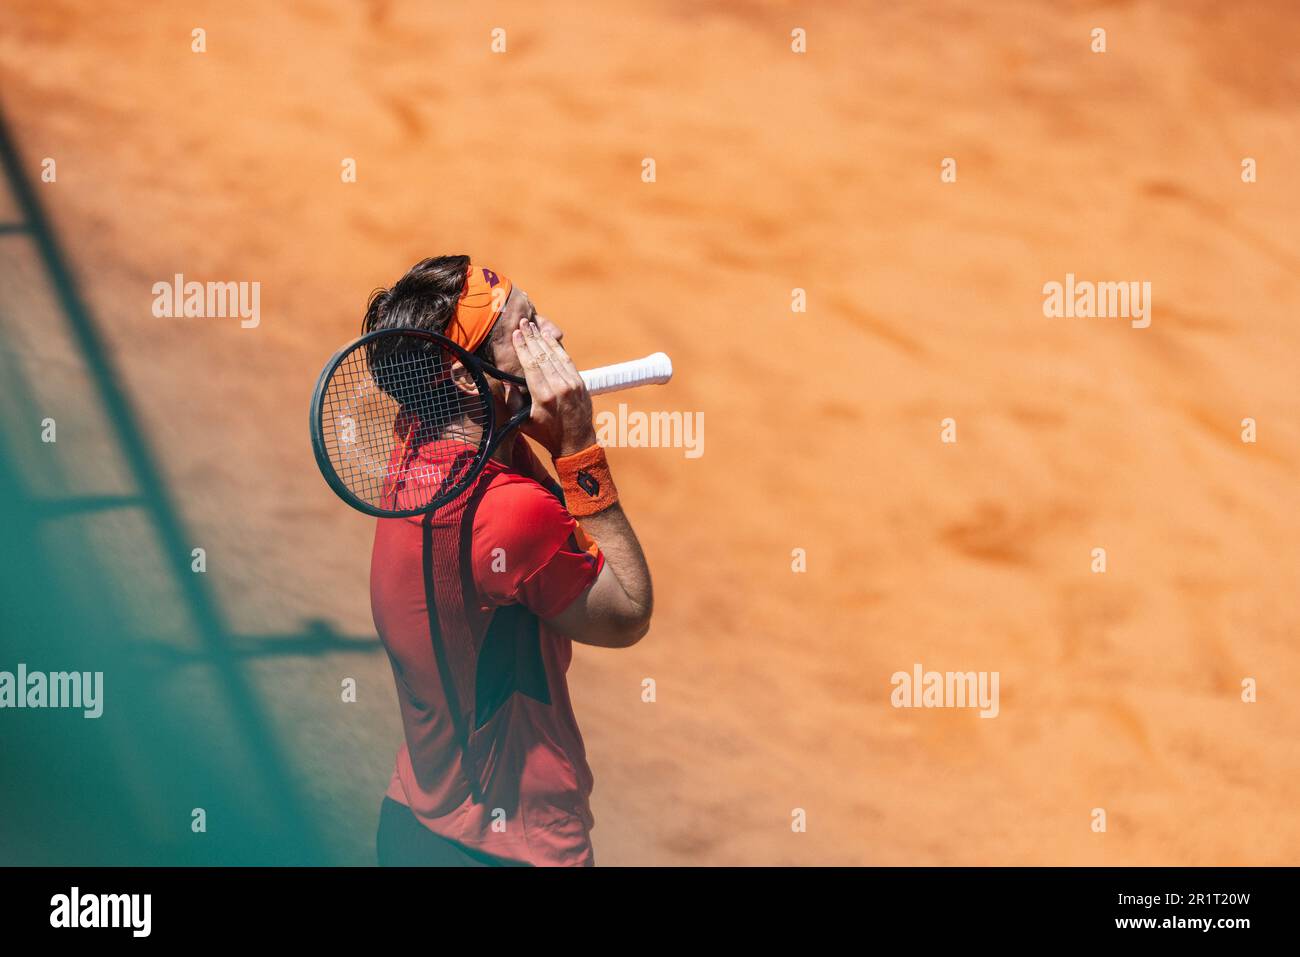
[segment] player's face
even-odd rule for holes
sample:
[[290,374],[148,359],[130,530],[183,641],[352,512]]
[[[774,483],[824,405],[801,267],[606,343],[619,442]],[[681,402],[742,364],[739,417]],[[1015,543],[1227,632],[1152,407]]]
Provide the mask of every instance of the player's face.
[[559,342],[563,341],[564,333],[557,325],[538,312],[526,293],[521,289],[515,286],[493,331],[493,351],[496,366],[503,372],[523,376],[523,371],[512,343],[512,333],[527,321],[534,321],[542,330],[547,332]]

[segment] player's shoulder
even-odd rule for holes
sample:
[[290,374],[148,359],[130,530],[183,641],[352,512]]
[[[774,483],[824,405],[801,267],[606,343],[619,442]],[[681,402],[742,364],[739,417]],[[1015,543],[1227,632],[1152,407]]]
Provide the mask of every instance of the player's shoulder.
[[512,567],[532,569],[543,565],[572,535],[577,523],[554,495],[537,480],[513,471],[503,471],[493,477],[478,506],[473,524],[473,547],[476,563],[481,563],[500,550],[511,557]]
[[508,519],[513,526],[527,528],[530,522],[572,525],[573,519],[553,492],[536,479],[513,470],[502,470],[491,478],[478,510],[480,516],[486,515]]

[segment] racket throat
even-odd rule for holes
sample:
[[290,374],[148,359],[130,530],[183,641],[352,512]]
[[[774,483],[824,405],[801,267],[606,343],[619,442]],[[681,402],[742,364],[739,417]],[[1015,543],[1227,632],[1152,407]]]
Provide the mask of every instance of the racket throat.
[[[494,457],[503,444],[505,440],[521,426],[528,421],[531,415],[531,401],[526,401],[524,407],[515,413],[502,428],[497,429],[494,422],[485,453],[485,459]],[[505,446],[501,461],[508,466],[512,465],[513,453],[513,446]]]

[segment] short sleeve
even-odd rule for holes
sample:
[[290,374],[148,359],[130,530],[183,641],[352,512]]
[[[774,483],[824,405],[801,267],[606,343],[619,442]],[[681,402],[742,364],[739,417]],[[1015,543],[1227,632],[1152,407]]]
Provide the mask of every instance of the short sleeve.
[[491,606],[519,603],[543,619],[552,618],[570,605],[598,576],[604,560],[598,549],[582,550],[575,537],[578,524],[554,496],[535,481],[515,475],[501,479],[485,493],[475,517],[473,548],[474,579],[484,603]]

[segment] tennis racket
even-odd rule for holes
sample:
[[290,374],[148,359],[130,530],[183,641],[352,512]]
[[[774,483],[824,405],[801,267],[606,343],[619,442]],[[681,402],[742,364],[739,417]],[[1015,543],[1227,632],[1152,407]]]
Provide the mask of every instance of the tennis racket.
[[[412,329],[394,329],[371,332],[336,353],[321,372],[310,406],[310,430],[316,461],[328,485],[346,503],[367,514],[382,517],[403,517],[431,512],[469,490],[502,440],[530,417],[530,401],[503,423],[497,422],[487,377],[526,386],[526,379],[498,370],[440,334]],[[661,352],[643,358],[579,372],[592,395],[670,381],[673,367],[668,356]]]

